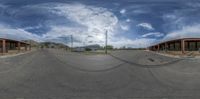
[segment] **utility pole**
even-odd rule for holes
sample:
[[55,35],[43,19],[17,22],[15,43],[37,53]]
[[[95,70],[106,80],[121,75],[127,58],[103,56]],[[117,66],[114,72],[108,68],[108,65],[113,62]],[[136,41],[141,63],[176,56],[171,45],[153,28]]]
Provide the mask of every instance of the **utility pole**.
[[106,29],[105,38],[105,54],[107,54],[107,42],[108,44],[107,39],[108,39],[107,35],[107,31]]
[[71,52],[73,49],[73,35],[71,35]]

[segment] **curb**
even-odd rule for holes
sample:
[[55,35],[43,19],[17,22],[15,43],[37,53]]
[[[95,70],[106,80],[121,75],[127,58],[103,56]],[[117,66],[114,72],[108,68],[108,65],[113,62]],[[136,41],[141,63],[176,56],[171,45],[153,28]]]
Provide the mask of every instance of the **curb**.
[[19,53],[10,55],[6,55],[0,56],[0,59],[5,58],[13,57],[26,54],[30,53],[36,50],[31,50],[31,51]]

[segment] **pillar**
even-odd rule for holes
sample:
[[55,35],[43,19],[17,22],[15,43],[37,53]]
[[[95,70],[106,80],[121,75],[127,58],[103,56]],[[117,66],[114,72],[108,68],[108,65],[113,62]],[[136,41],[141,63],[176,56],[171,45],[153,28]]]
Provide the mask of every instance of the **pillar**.
[[158,43],[158,47],[157,49],[159,52],[160,48],[160,45]]
[[21,43],[19,41],[17,45],[18,51],[19,53],[21,49]]
[[25,51],[27,51],[27,44],[25,44]]
[[197,42],[196,40],[195,43],[195,50],[198,51]]
[[31,50],[31,43],[29,46],[29,50]]
[[6,40],[2,40],[2,53],[6,53]]
[[173,49],[175,52],[176,48],[176,42],[174,42],[174,49]]
[[168,46],[166,42],[165,44],[165,51],[169,50],[168,49]]
[[185,52],[185,40],[181,40],[181,49],[183,55]]

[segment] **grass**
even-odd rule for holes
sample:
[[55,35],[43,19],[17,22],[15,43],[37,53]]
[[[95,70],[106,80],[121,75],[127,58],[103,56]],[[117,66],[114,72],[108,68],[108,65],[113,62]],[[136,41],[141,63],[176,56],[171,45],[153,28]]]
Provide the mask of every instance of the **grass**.
[[[88,55],[106,55],[104,50],[98,50],[96,51],[89,51],[81,52],[81,54]],[[112,52],[110,51],[109,49],[108,53]]]

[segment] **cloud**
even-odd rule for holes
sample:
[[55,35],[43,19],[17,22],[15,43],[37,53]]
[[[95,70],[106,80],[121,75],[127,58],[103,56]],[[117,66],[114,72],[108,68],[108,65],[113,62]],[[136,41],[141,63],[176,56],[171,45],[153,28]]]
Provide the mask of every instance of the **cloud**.
[[114,32],[113,32],[118,23],[118,20],[116,16],[111,12],[104,8],[91,6],[87,6],[82,4],[76,4],[72,5],[66,4],[58,4],[51,8],[50,9],[52,12],[61,16],[63,16],[77,23],[78,24],[82,25],[82,27],[53,27],[51,31],[46,34],[45,37],[50,36],[61,35],[66,35],[73,34],[74,38],[78,40],[77,41],[83,42],[88,35],[91,35],[93,38],[88,39],[88,41],[93,41],[93,43],[102,44],[101,42],[104,41],[105,37],[105,35],[106,29],[109,33],[109,37],[110,36],[114,35]]
[[[67,39],[67,37],[72,34],[75,40],[75,45],[77,46],[81,46],[82,42],[86,42],[85,39],[89,35],[92,37],[88,38],[88,42],[91,42],[97,44],[103,45],[104,43],[105,36],[105,32],[108,31],[108,36],[112,38],[114,34],[115,35],[118,25],[118,18],[111,12],[107,9],[105,8],[86,5],[82,4],[78,4],[54,3],[43,3],[45,4],[28,5],[23,7],[23,8],[32,9],[40,9],[49,13],[50,15],[55,16],[59,16],[64,17],[69,20],[70,20],[70,24],[67,24],[67,20],[65,25],[60,25],[48,24],[48,22],[46,22],[50,28],[50,30],[43,34],[39,36],[30,32],[28,32],[25,30],[36,29],[43,27],[41,25],[28,27],[30,26],[20,29],[15,29],[14,27],[10,27],[6,30],[10,29],[13,30],[12,35],[10,35],[12,38],[17,37],[17,39],[21,39],[26,37],[28,34],[29,36],[28,37],[33,38],[38,41],[38,40],[47,41],[62,42],[66,43],[67,42],[59,37],[63,37]],[[70,26],[70,25],[71,23],[76,24],[78,24],[74,26]],[[10,32],[10,30],[5,32],[4,33]],[[21,34],[25,34],[25,36],[24,36]],[[0,27],[0,28],[4,28],[5,27]]]
[[[51,30],[41,36],[46,40],[63,41],[58,39],[60,37],[66,37],[66,39],[68,39],[67,37],[72,34],[75,40],[75,46],[81,46],[83,43],[84,42],[92,44],[98,44],[102,45],[104,44],[105,36],[105,32],[108,31],[108,36],[111,37],[116,34],[117,27],[119,27],[118,18],[111,12],[108,9],[100,7],[91,6],[80,4],[73,4],[57,3],[55,4],[49,3],[47,4],[42,4],[31,6],[27,6],[30,7],[41,8],[45,9],[52,14],[53,14],[64,17],[69,20],[76,24],[78,24],[78,26],[70,26],[60,25],[62,26],[56,25],[52,25],[50,26]],[[88,35],[92,36],[90,38],[86,38],[89,36]]]
[[137,14],[143,14],[151,12],[150,11],[146,9],[140,9],[142,8],[134,10],[133,9],[132,13]]
[[31,39],[37,41],[42,41],[42,38],[39,36],[26,31],[22,29],[15,28],[11,28],[11,27],[0,24],[0,37],[3,38],[7,38],[17,40],[22,40]]
[[200,8],[200,3],[199,2],[197,3],[198,2],[192,3],[190,2],[185,5],[188,5],[190,7],[196,8]]
[[[70,39],[70,35],[73,35],[74,41],[74,45],[77,46],[82,46],[85,42],[87,45],[92,44],[99,44],[103,46],[104,46],[105,42],[105,31],[108,30],[108,32],[109,44],[110,44],[116,47],[128,46],[133,47],[143,47],[155,41],[155,39],[150,38],[130,39],[126,37],[125,31],[128,31],[130,27],[129,26],[131,20],[130,19],[124,20],[123,21],[118,19],[116,15],[108,9],[105,8],[88,5],[80,4],[75,3],[77,4],[70,3],[72,4],[60,3],[46,3],[44,4],[28,5],[22,8],[40,9],[47,12],[49,17],[50,16],[54,16],[54,18],[59,17],[65,18],[65,19],[70,21],[69,25],[67,20],[65,24],[60,25],[47,23],[50,21],[45,21],[45,25],[46,23],[50,29],[44,33],[39,35],[33,34],[35,33],[28,32],[25,30],[39,29],[43,27],[44,26],[39,25],[29,26],[20,29],[13,26],[14,27],[8,27],[4,26],[0,27],[0,36],[4,36],[21,40],[22,39],[32,39],[38,41],[49,41],[58,42],[62,43],[69,44]],[[124,8],[124,12],[122,8],[122,13],[126,13],[126,11]],[[71,25],[71,24],[75,24],[76,25]],[[121,32],[121,34],[117,33]],[[50,20],[53,21],[55,20]]]
[[125,47],[139,48],[145,48],[151,45],[152,43],[153,45],[156,41],[156,39],[150,38],[145,38],[133,39],[129,39],[122,37],[120,37],[112,41],[108,42],[109,43],[110,43],[118,47],[119,48],[120,47],[127,46]]
[[129,26],[125,25],[121,25],[121,29],[127,31],[129,30]]
[[163,37],[165,35],[163,33],[157,32],[152,32],[142,35],[143,38],[150,37],[150,36],[157,37]]
[[8,6],[0,4],[0,8],[7,8]]
[[124,9],[120,10],[121,15],[122,14],[125,14],[126,13],[126,9]]
[[154,29],[150,23],[141,23],[136,26],[141,27],[148,30],[154,30]]
[[87,6],[82,4],[58,4],[52,8],[54,9],[50,8],[52,11],[53,12],[59,15],[64,16],[67,18],[87,27],[89,32],[93,31],[95,29],[99,31],[100,32],[105,32],[105,30],[113,31],[113,30],[115,26],[118,22],[118,20],[116,16],[111,12],[109,11],[105,8],[91,6]]
[[130,19],[126,19],[126,22],[131,22],[131,20]]
[[31,26],[33,27],[29,26],[22,29],[26,30],[37,29],[42,28],[42,25],[40,24],[37,26]]
[[119,21],[121,22],[119,22],[120,28],[124,31],[128,31],[130,27],[128,23],[126,22]]
[[171,32],[166,35],[166,36],[162,39],[166,41],[169,40],[177,39],[184,38],[200,38],[200,31],[199,33],[200,29],[200,24],[195,24],[197,25],[186,26],[185,25],[182,29]]

